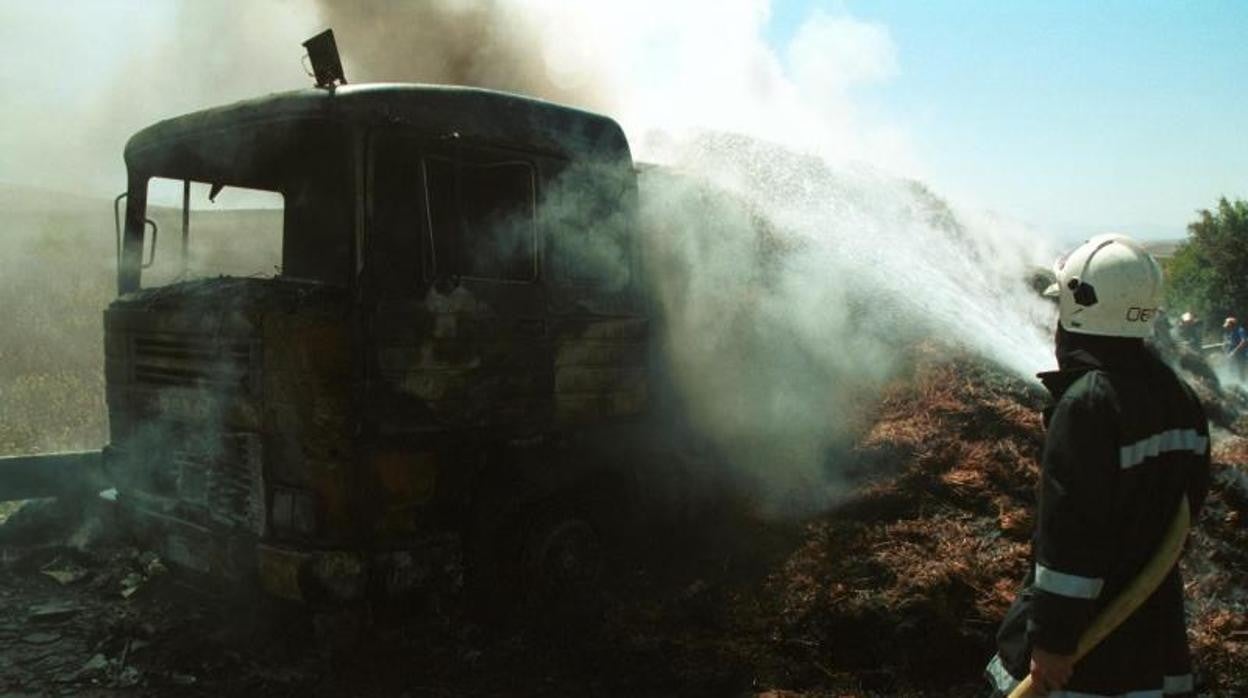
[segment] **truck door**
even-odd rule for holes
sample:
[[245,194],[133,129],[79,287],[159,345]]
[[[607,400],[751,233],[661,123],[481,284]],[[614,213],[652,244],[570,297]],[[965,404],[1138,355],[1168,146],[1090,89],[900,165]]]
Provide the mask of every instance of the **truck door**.
[[377,417],[391,432],[490,430],[497,436],[533,434],[547,429],[552,415],[553,357],[549,339],[538,214],[538,170],[533,155],[470,144],[382,134],[373,139],[370,210],[370,277],[376,309],[372,329],[375,376],[398,408]]

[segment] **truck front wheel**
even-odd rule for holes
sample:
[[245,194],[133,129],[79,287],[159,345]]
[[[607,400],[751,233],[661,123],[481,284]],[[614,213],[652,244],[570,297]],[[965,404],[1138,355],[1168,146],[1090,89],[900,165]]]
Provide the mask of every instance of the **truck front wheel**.
[[530,520],[521,555],[521,575],[526,598],[532,604],[541,607],[583,603],[596,596],[601,579],[604,562],[604,548],[598,533],[590,522],[574,513],[537,516]]

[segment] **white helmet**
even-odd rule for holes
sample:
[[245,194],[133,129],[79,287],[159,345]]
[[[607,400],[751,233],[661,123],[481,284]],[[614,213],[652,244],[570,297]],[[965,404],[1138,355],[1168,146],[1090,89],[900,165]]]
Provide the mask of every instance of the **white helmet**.
[[1163,294],[1162,271],[1157,261],[1131,238],[1120,234],[1107,234],[1094,237],[1057,261],[1054,268],[1058,280],[1046,290],[1045,295],[1059,298],[1059,322],[1066,331],[1084,334],[1120,337],[1143,338],[1151,336]]

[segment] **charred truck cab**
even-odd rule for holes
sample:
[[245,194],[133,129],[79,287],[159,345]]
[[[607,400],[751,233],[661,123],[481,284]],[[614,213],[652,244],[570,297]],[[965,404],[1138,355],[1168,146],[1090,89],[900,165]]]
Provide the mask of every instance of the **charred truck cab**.
[[[118,245],[118,297],[106,311],[106,371],[110,432],[105,465],[117,484],[119,508],[136,532],[181,566],[231,578],[252,578],[277,596],[311,601],[357,599],[375,592],[401,593],[466,570],[469,581],[511,593],[552,593],[592,577],[599,562],[600,516],[629,485],[624,444],[647,410],[647,316],[637,287],[636,184],[628,143],[610,118],[518,96],[476,89],[411,85],[363,85],[285,93],[166,120],[137,133],[125,147],[128,187]],[[280,265],[266,278],[196,274],[197,222],[188,209],[192,184],[215,194],[237,188],[280,194]],[[181,241],[166,229],[158,241],[148,189],[159,178],[182,186]],[[181,254],[181,272],[156,281],[145,266]],[[224,232],[225,255],[251,231],[241,223]]]

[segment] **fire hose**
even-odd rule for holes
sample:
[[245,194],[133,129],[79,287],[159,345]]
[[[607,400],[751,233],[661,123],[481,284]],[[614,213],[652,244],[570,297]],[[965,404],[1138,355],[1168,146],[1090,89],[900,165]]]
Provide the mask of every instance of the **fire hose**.
[[[1076,662],[1085,656],[1147,600],[1166,577],[1177,562],[1183,548],[1190,525],[1190,510],[1187,496],[1182,496],[1176,513],[1162,541],[1154,555],[1125,589],[1107,606],[1097,616],[1079,638],[1074,655]],[[1009,693],[1009,698],[1028,698],[1035,695],[1032,690],[1032,679],[1029,674]]]

